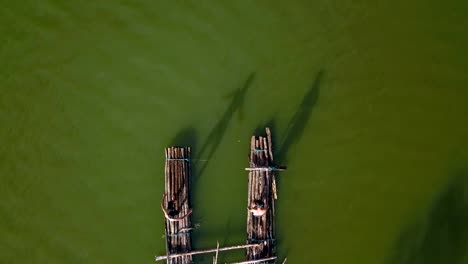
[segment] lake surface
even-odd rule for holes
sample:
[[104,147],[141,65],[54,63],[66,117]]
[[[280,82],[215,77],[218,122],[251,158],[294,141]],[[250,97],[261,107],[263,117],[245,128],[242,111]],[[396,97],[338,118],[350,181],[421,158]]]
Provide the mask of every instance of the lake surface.
[[[468,263],[468,253],[468,103],[468,1],[214,1],[28,1],[3,1],[0,13],[0,263],[153,263],[154,255],[164,253],[164,218],[159,206],[163,190],[164,147],[174,144],[191,144],[194,154],[193,222],[199,227],[193,233],[194,246],[200,248],[245,243],[247,183],[246,167],[250,136],[267,125],[272,126],[277,160],[289,170],[278,175],[277,231],[280,257],[288,256],[288,263],[359,264]],[[220,255],[221,263],[243,260],[243,251]],[[211,256],[196,258],[196,263],[211,263]]]

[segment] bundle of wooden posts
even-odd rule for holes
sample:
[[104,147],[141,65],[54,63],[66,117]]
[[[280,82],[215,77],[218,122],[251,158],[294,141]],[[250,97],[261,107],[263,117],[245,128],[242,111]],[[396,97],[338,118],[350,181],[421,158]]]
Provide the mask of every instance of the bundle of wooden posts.
[[162,209],[166,218],[165,224],[166,242],[166,255],[156,256],[156,261],[167,260],[167,264],[189,264],[193,263],[192,255],[215,253],[212,263],[217,264],[219,252],[233,250],[246,249],[246,261],[238,262],[231,264],[245,264],[264,263],[276,260],[275,235],[275,201],[277,197],[275,172],[286,169],[282,167],[276,167],[273,157],[272,141],[270,129],[266,127],[266,137],[259,137],[253,136],[251,140],[250,157],[250,167],[245,169],[249,171],[248,182],[248,205],[247,228],[247,243],[243,245],[219,247],[213,249],[197,250],[192,251],[191,236],[192,227],[191,223],[190,186],[191,169],[190,158],[190,147],[171,147],[166,149],[165,180],[165,190],[161,204]]
[[[252,136],[250,150],[250,167],[245,169],[249,171],[248,180],[248,201],[247,232],[247,244],[260,244],[259,247],[248,248],[246,255],[248,261],[269,258],[275,258],[275,201],[277,198],[275,173],[279,170],[284,170],[285,168],[275,166],[273,155],[272,142],[270,129],[266,128],[267,137],[261,137]],[[256,208],[258,213],[253,213]],[[258,215],[261,214],[263,209],[263,215]]]
[[[190,158],[190,147],[171,147],[166,149],[165,176],[165,192],[162,199],[161,206],[166,218],[165,224],[166,244],[166,254],[171,255],[179,253],[186,253],[192,251],[191,234],[192,227],[191,223],[190,186],[191,169]],[[167,257],[167,264],[188,264],[193,262],[191,255],[183,255],[176,257]]]

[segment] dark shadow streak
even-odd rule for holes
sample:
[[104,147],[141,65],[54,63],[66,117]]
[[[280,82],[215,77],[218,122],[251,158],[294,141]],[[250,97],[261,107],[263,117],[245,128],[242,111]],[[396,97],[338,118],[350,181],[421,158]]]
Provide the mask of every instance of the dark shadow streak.
[[299,142],[302,137],[313,109],[316,105],[319,97],[321,83],[323,78],[324,72],[322,69],[317,74],[313,83],[309,89],[304,96],[302,101],[298,107],[295,113],[289,122],[283,137],[283,139],[277,149],[275,156],[278,164],[286,165],[286,161],[291,147],[298,142]]
[[[192,202],[196,187],[196,179],[202,175],[212,157],[216,151],[226,132],[229,124],[234,116],[234,114],[242,108],[244,103],[246,94],[254,79],[256,73],[251,73],[243,84],[243,86],[235,90],[231,95],[232,99],[227,108],[220,119],[209,133],[205,141],[198,152],[198,140],[194,127],[188,127],[180,131],[171,142],[170,146],[191,146],[192,152],[192,163],[191,161],[192,171],[191,188],[192,190],[190,194]],[[196,228],[197,223],[203,222],[203,218],[198,215],[195,209],[192,218],[192,222]],[[198,235],[194,232],[193,237],[193,242],[197,240]],[[225,228],[230,230],[230,220]],[[224,239],[226,242],[227,236]]]
[[[316,75],[314,80],[310,87],[307,91],[293,116],[290,120],[282,140],[280,140],[280,144],[278,145],[278,138],[276,130],[276,116],[274,116],[265,124],[256,128],[255,135],[261,135],[265,133],[265,126],[270,128],[273,136],[272,141],[273,146],[279,146],[277,148],[274,147],[274,157],[276,165],[287,165],[287,158],[291,147],[298,142],[299,142],[303,135],[305,129],[310,118],[312,111],[316,105],[320,94],[320,88],[324,73],[321,69]],[[277,247],[282,249],[282,252],[280,256],[281,259],[288,255],[289,250],[283,241],[281,234],[277,234]],[[278,186],[281,186],[282,178],[277,176],[277,182]]]
[[206,138],[205,142],[197,153],[196,157],[205,161],[202,164],[197,171],[197,175],[201,176],[206,168],[209,162],[213,156],[222,140],[227,130],[228,126],[234,115],[238,110],[242,108],[244,103],[246,94],[249,88],[250,88],[256,74],[252,72],[244,83],[242,87],[234,91],[232,100],[226,110],[223,114],[221,118],[210,132]]
[[170,145],[171,146],[177,146],[181,147],[186,146],[190,146],[192,151],[197,149],[196,148],[197,142],[197,137],[195,129],[192,127],[186,127],[177,133],[175,137],[171,140]]
[[453,181],[439,197],[434,203],[426,216],[412,224],[401,233],[388,257],[386,264],[456,264],[467,263],[468,256],[468,174],[465,170],[465,172],[455,177]]

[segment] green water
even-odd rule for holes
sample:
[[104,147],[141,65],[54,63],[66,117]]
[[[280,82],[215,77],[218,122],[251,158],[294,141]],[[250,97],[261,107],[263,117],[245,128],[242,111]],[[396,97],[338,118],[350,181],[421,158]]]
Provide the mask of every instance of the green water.
[[[468,5],[465,1],[88,1],[1,1],[0,17],[0,263],[153,263],[154,255],[164,253],[163,218],[159,205],[163,190],[164,146],[190,143],[196,153],[194,166],[199,173],[194,182],[194,222],[200,226],[193,234],[194,246],[199,248],[237,244],[245,242],[247,179],[245,171],[250,136],[267,124],[272,125],[278,158],[289,170],[279,176],[277,213],[278,251],[280,257],[288,256],[288,263],[355,264],[468,263],[468,185],[464,179],[468,171]],[[221,263],[242,260],[242,252],[221,255]],[[197,263],[211,263],[211,256],[196,259]]]

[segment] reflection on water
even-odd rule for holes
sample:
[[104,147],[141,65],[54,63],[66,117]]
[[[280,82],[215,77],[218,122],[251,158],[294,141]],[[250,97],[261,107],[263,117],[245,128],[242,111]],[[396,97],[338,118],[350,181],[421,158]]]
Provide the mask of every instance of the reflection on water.
[[432,207],[426,216],[412,224],[405,230],[401,234],[387,263],[392,264],[456,264],[467,263],[468,237],[468,173],[465,173],[456,177],[453,181],[434,203]]

